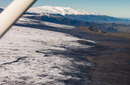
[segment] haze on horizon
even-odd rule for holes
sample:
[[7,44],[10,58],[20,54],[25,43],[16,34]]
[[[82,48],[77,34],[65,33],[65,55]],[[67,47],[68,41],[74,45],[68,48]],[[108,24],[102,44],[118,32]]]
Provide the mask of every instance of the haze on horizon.
[[[33,6],[33,7],[44,6],[60,6],[67,7],[71,7],[75,9],[86,10],[89,12],[93,12],[97,14],[112,16],[122,18],[130,18],[130,13],[129,9],[130,9],[129,3],[130,5],[130,0],[81,0],[83,1],[79,0],[38,0]],[[14,0],[0,0],[0,6],[6,7],[9,3],[12,3],[10,2]]]

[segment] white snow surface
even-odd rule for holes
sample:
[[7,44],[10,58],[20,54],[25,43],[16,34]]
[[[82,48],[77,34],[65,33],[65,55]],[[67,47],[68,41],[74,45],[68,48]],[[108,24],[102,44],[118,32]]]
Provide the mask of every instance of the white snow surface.
[[66,29],[71,29],[75,27],[75,26],[66,25],[54,23],[51,22],[41,21],[42,24],[52,27],[54,27]]
[[66,7],[54,6],[40,6],[42,7],[37,7],[31,8],[28,12],[32,13],[45,14],[55,14],[68,15],[96,15],[93,13],[91,13],[87,11],[80,10],[74,9],[70,7]]
[[17,20],[18,25],[19,23],[22,24],[27,24],[27,23],[31,24],[40,25],[44,25],[52,27],[60,28],[67,29],[71,29],[76,27],[74,26],[68,25],[60,24],[49,22],[44,21],[36,20],[25,18],[24,17],[22,18],[18,21]]
[[[80,72],[80,69],[76,66],[83,66],[87,67],[89,66],[93,66],[93,63],[88,61],[79,60],[75,60],[78,56],[73,54],[74,55],[69,54],[69,51],[71,54],[71,49],[75,49],[86,48],[84,49],[90,48],[90,46],[84,45],[77,43],[77,40],[82,40],[80,39],[72,36],[68,34],[51,31],[31,28],[27,27],[13,26],[11,30],[1,39],[0,40],[0,85],[63,85],[67,84],[63,81],[71,81],[71,83],[75,81],[79,81],[83,79],[77,75],[81,74],[79,75],[81,76],[85,76],[84,73]],[[86,77],[84,77],[86,82],[89,82],[86,75]],[[93,41],[88,40],[88,41],[93,42]]]

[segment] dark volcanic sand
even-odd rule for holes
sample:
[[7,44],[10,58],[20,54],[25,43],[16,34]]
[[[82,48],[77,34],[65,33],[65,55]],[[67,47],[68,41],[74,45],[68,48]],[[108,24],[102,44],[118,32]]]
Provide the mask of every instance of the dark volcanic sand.
[[[94,53],[96,55],[92,55],[84,56],[88,58],[87,59],[96,63],[96,66],[92,67],[89,71],[89,77],[92,82],[88,85],[130,85],[130,39],[119,38],[114,37],[112,38],[108,38],[100,37],[100,39],[96,39],[99,43],[94,47],[90,49],[89,50],[90,53]],[[102,40],[106,39],[105,40],[105,41]],[[115,38],[115,40],[113,39]],[[87,36],[86,37],[87,39]]]

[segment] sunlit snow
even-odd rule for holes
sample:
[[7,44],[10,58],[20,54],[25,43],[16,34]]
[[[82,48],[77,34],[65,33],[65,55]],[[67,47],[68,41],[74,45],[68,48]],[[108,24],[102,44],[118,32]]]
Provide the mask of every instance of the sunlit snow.
[[34,26],[34,24],[38,25],[41,24],[39,25],[44,25],[52,27],[60,28],[67,29],[71,29],[75,27],[73,26],[60,24],[49,22],[44,21],[36,20],[25,18],[21,18],[17,23],[23,24],[27,24],[29,21],[29,24],[33,24]]
[[[90,48],[90,46],[80,44],[76,41],[81,39],[72,36],[68,34],[51,31],[31,28],[27,27],[13,26],[11,30],[0,40],[0,84],[3,85],[53,85],[62,85],[80,82],[84,82],[85,83],[89,82],[89,80],[85,73],[80,71],[82,70],[78,67],[84,67],[86,68],[90,66],[93,66],[93,63],[89,61],[83,60],[78,58],[79,56],[75,54],[71,51],[71,49]],[[23,20],[25,21],[30,22],[27,20]]]
[[40,13],[45,14],[55,14],[68,15],[94,15],[94,13],[92,13],[85,11],[81,10],[73,9],[70,7],[66,7],[52,6],[44,6],[40,7],[36,7],[32,8],[27,12],[42,14]]

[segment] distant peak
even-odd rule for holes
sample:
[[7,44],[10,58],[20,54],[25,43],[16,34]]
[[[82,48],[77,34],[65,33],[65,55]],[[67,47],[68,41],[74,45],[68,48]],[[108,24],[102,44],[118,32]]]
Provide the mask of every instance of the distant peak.
[[30,9],[29,12],[31,12],[41,14],[41,13],[44,14],[55,14],[68,15],[96,15],[94,13],[90,13],[90,12],[76,9],[70,8],[72,7],[68,7],[54,6],[41,6],[39,7],[35,7]]

